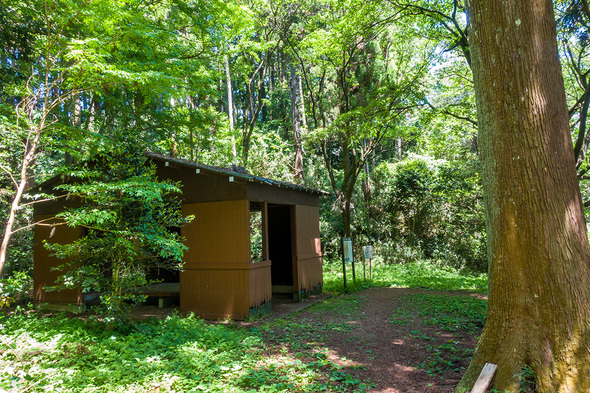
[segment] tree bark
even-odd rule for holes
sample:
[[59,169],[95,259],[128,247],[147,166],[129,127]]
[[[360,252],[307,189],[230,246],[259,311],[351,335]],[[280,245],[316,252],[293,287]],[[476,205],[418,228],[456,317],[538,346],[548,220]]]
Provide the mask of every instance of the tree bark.
[[[367,213],[370,209],[371,197],[371,187],[370,178],[369,161],[367,156],[364,161],[363,170],[364,176],[362,182],[362,188],[364,200],[366,204]],[[367,141],[363,139],[363,153],[370,154],[367,150]]]
[[236,145],[235,136],[233,132],[235,127],[236,122],[234,101],[233,96],[233,90],[230,70],[228,56],[224,55],[224,61],[226,78],[228,101],[228,113],[230,132],[231,136],[232,154],[234,159],[238,158],[237,157],[237,150]]
[[[82,128],[82,111],[80,102],[83,97],[76,95],[75,94],[72,98],[73,113],[72,113],[70,118],[72,127],[78,129]],[[69,151],[65,151],[65,165],[74,165],[74,158]],[[34,182],[29,186],[32,187]]]
[[301,137],[301,118],[299,108],[300,108],[299,101],[300,93],[299,95],[300,78],[297,74],[295,67],[291,67],[291,99],[292,115],[293,137],[295,155],[294,160],[294,170],[295,178],[303,182],[303,149]]
[[479,126],[479,142],[482,164],[489,264],[489,303],[486,324],[472,362],[456,391],[469,391],[486,361],[499,366],[492,388],[501,391],[519,392],[519,380],[525,366],[535,374],[536,392],[586,392],[590,391],[590,253],[569,128],[564,86],[557,50],[555,22],[551,0],[525,0],[506,2],[491,0],[471,0],[469,15],[471,26],[469,30]]
[[[235,119],[233,97],[233,91],[229,64],[228,55],[224,55],[224,60],[226,79],[227,90],[228,100],[228,114],[230,129],[233,133],[235,123]],[[233,147],[233,151],[235,151],[235,144]]]
[[300,98],[300,106],[301,124],[301,128],[303,133],[305,133],[307,129],[307,120],[305,110],[305,104],[303,92],[302,78],[298,76],[298,85]]
[[30,131],[29,137],[26,141],[24,155],[21,165],[20,178],[18,182],[13,178],[13,182],[16,186],[16,192],[11,204],[6,224],[2,241],[0,245],[0,278],[2,278],[7,260],[8,248],[12,236],[16,218],[23,195],[29,185],[28,173],[32,164],[36,158],[37,150],[41,134],[44,128],[45,118],[43,117],[38,127]]

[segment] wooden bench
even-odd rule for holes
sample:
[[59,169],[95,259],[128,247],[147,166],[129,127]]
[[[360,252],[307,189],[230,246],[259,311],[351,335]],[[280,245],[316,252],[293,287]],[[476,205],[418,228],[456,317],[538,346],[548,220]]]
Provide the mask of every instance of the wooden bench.
[[167,283],[157,283],[142,287],[139,287],[132,291],[135,293],[140,293],[145,296],[158,298],[158,307],[162,308],[173,304],[180,296],[180,283]]

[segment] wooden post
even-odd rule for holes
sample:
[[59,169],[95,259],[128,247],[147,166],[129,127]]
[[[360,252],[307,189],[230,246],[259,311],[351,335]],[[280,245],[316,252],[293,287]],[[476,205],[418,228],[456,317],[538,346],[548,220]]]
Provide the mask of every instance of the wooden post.
[[268,204],[265,200],[262,204],[261,212],[262,228],[262,260],[269,260],[268,227]]
[[341,238],[341,246],[342,260],[343,276],[344,290],[348,289],[347,288],[346,273],[346,265],[344,247],[344,238]]
[[490,363],[486,363],[483,368],[477,380],[476,381],[471,393],[485,393],[490,385],[498,366],[495,364]]

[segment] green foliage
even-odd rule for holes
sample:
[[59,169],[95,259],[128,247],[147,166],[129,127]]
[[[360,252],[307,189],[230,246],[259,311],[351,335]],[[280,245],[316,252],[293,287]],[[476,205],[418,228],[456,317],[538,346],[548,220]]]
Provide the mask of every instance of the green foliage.
[[[133,325],[110,331],[108,323],[94,317],[80,318],[62,315],[39,316],[18,309],[12,314],[0,313],[0,368],[6,371],[0,375],[0,389],[23,391],[115,392],[152,391],[158,386],[161,392],[182,391],[231,392],[367,392],[376,386],[372,382],[354,377],[352,371],[362,366],[346,365],[347,359],[334,352],[323,340],[324,334],[349,334],[352,341],[359,320],[368,316],[363,314],[362,293],[333,297],[306,309],[314,318],[301,320],[296,314],[247,327],[232,324],[207,323],[191,315],[184,318],[176,315],[163,320],[136,321]],[[391,323],[418,318],[425,327],[434,327],[448,334],[476,332],[483,320],[481,316],[485,311],[485,301],[462,295],[444,296],[426,293],[402,297]],[[462,276],[448,267],[440,268],[428,263],[389,265],[379,263],[374,271],[375,280],[367,285],[429,286],[439,289],[479,289],[486,281],[485,277]],[[430,355],[428,364],[418,365],[433,374],[456,368],[460,358],[466,359],[473,354],[453,340],[439,343],[423,331],[408,332],[412,338],[421,342]],[[325,286],[335,289],[335,274],[327,272]],[[328,262],[325,266],[335,268],[337,264]]]
[[144,156],[135,149],[123,147],[120,152],[102,155],[79,169],[71,172],[72,180],[56,187],[59,191],[67,193],[81,201],[81,206],[69,208],[57,215],[70,227],[82,227],[85,232],[83,237],[70,244],[45,244],[55,256],[68,261],[58,269],[62,272],[56,289],[80,287],[84,293],[94,291],[100,293],[103,308],[108,314],[119,315],[124,312],[128,301],[135,302],[144,299],[129,290],[148,284],[145,276],[149,268],[180,269],[183,252],[187,250],[178,234],[171,229],[180,227],[188,221],[180,214],[179,186],[167,181],[158,181],[155,177],[155,166],[149,164]]
[[520,387],[519,392],[536,392],[536,377],[534,372],[529,365],[524,365],[520,377]]
[[293,154],[293,147],[283,140],[277,131],[266,130],[268,131],[262,134],[258,134],[253,137],[251,150],[249,155],[248,166],[248,170],[254,175],[290,182],[294,181],[291,159]]
[[23,271],[16,271],[11,275],[0,280],[0,308],[10,306],[14,303],[26,297],[32,288],[32,278]]
[[409,158],[394,164],[382,164],[376,170],[373,176],[376,191],[371,213],[373,220],[371,234],[378,250],[389,262],[402,262],[421,257],[438,261],[459,268],[466,268],[481,272],[486,271],[485,234],[482,194],[479,175],[472,166],[461,162],[450,162],[419,156],[410,156]]
[[404,305],[397,310],[392,317],[392,323],[400,323],[407,320],[409,315],[417,315],[421,317],[425,325],[432,325],[437,327],[444,331],[452,332],[463,331],[473,336],[482,329],[484,325],[487,308],[487,301],[478,298],[467,296],[419,293],[406,295]]
[[244,368],[253,368],[260,357],[260,338],[222,325],[213,326],[193,317],[182,318],[175,316],[160,321],[138,322],[132,332],[106,331],[104,323],[92,319],[87,322],[62,316],[38,318],[21,313],[10,317],[4,316],[0,321],[3,327],[0,345],[4,354],[1,360],[1,368],[6,371],[0,375],[0,387],[4,389],[39,391],[48,390],[79,392],[120,392],[153,390],[158,385],[163,392],[176,391],[204,391],[221,392],[230,390],[248,391],[239,387]]
[[[302,343],[293,354],[283,353],[270,356],[264,347],[266,337],[281,321],[260,329],[239,328],[233,325],[209,324],[191,315],[187,317],[173,316],[163,320],[137,321],[131,331],[108,331],[104,322],[91,318],[86,321],[61,315],[40,317],[17,310],[14,315],[0,314],[0,350],[4,354],[0,359],[0,389],[23,391],[113,392],[152,391],[158,386],[161,392],[183,391],[228,392],[251,392],[255,391],[274,392],[366,391],[371,385],[354,378],[348,373],[346,368],[327,358],[325,351],[321,350],[308,359],[312,347]],[[285,338],[285,344],[299,341],[297,333],[306,331],[293,323],[293,334]]]

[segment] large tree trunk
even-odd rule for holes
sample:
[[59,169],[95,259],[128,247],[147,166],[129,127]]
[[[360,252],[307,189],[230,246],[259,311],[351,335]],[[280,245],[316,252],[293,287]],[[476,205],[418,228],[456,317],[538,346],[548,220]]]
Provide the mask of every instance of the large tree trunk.
[[492,387],[500,391],[519,392],[519,379],[525,366],[535,374],[537,392],[590,392],[590,254],[569,129],[564,87],[557,51],[555,24],[551,0],[523,0],[507,2],[492,0],[472,0],[470,12],[470,37],[479,126],[479,142],[483,172],[489,263],[489,304],[486,324],[473,360],[456,391],[469,391],[486,361],[499,365]]

